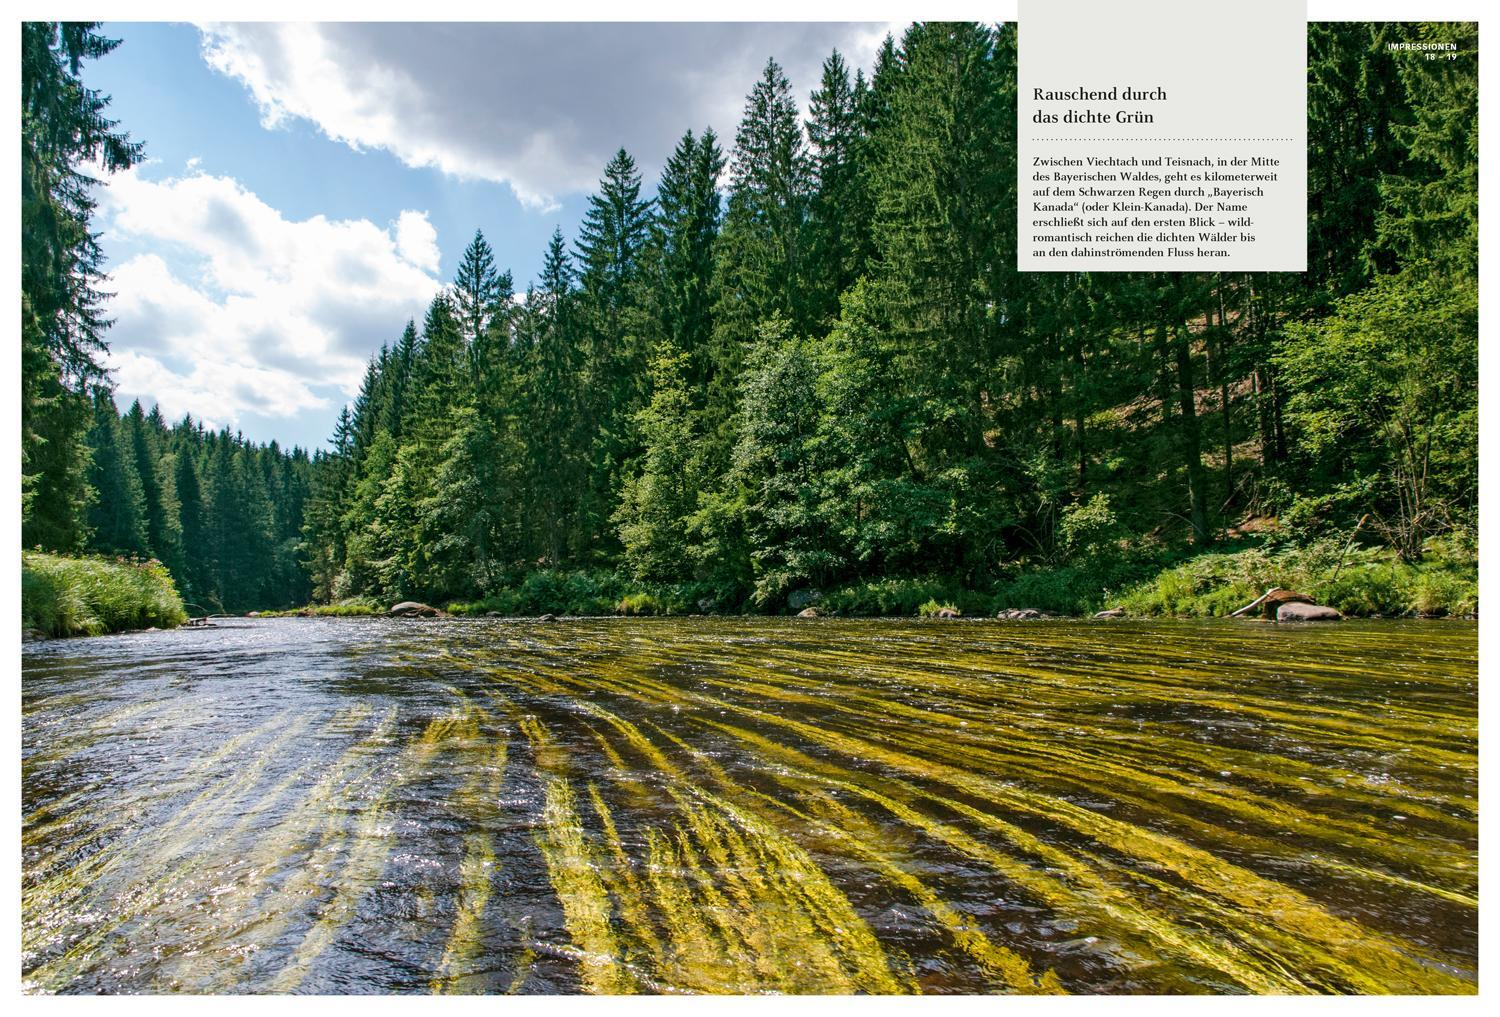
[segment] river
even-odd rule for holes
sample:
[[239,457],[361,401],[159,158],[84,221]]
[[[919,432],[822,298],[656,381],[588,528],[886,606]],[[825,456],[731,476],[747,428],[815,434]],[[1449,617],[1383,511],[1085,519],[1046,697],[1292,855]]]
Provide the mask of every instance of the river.
[[703,618],[571,620],[230,619],[210,628],[28,644],[22,652],[22,981],[29,992],[668,992],[1473,993],[1477,979],[1477,628],[1470,623],[1360,622],[1298,627],[1256,622],[937,622]]

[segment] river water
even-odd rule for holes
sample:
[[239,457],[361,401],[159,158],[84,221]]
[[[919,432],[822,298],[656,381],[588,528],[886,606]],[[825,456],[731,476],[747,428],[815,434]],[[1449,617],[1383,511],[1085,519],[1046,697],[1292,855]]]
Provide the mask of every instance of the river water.
[[30,992],[1154,992],[1474,992],[1477,978],[1477,628],[1465,623],[1348,622],[1324,628],[1245,623],[807,621],[764,619],[472,620],[280,619],[223,621],[213,628],[31,644],[23,652],[23,979]]

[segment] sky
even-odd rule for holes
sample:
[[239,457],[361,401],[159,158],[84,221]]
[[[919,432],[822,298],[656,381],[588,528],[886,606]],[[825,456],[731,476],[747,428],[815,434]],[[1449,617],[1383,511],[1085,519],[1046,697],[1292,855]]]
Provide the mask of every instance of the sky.
[[828,23],[652,24],[208,24],[106,23],[104,33],[123,42],[115,52],[82,68],[84,83],[111,96],[110,114],[146,148],[147,162],[106,179],[95,216],[110,278],[108,363],[122,408],[136,399],[175,420],[187,413],[213,427],[231,427],[254,441],[323,448],[341,407],[352,399],[369,358],[447,285],[475,229],[482,229],[500,267],[512,269],[518,293],[535,277],[554,227],[571,241],[606,162],[622,146],[636,158],[650,193],[670,151],[685,130],[713,126],[728,153],[746,96],[769,57],[777,58],[806,106],[824,58],[836,47],[853,66],[869,67],[889,25]]

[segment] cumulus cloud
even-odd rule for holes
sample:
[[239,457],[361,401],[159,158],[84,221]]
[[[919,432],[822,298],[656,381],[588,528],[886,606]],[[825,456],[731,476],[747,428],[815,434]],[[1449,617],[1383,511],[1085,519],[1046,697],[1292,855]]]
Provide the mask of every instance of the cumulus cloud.
[[121,396],[157,403],[170,418],[189,412],[215,426],[236,424],[244,413],[287,415],[336,404],[356,389],[369,353],[406,317],[418,317],[439,287],[437,235],[424,212],[406,211],[386,226],[364,220],[288,219],[231,178],[200,173],[149,181],[137,169],[114,175],[100,194],[99,219],[106,244],[140,252],[118,261],[111,270],[109,315],[114,318],[109,363]]
[[776,23],[568,24],[295,24],[215,24],[201,26],[204,57],[211,66],[246,86],[269,128],[296,117],[310,122],[330,138],[358,149],[385,149],[412,167],[432,167],[454,176],[508,184],[524,205],[547,210],[557,197],[592,190],[608,158],[623,145],[652,176],[684,130],[712,126],[729,145],[747,94],[768,58],[774,55],[804,99],[816,85],[822,60],[837,47],[853,66],[868,65],[885,33],[898,27],[885,24]]

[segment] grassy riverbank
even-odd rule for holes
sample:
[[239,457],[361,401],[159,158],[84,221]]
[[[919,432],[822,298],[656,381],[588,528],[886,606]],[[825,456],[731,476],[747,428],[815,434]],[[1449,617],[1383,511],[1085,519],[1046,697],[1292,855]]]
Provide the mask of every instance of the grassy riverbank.
[[1477,548],[1453,541],[1431,543],[1421,561],[1409,562],[1384,549],[1356,549],[1346,552],[1334,543],[1322,542],[1306,547],[1274,551],[1259,547],[1232,552],[1202,554],[1163,571],[1149,581],[1124,591],[1114,602],[1131,614],[1151,616],[1213,617],[1226,615],[1249,603],[1270,587],[1277,586],[1303,593],[1350,616],[1466,617],[1478,614]]
[[[1477,548],[1470,542],[1452,539],[1430,543],[1421,561],[1405,562],[1388,549],[1351,547],[1341,540],[1329,539],[1298,545],[1244,540],[1198,554],[1146,551],[1099,556],[1071,564],[1025,567],[987,586],[975,587],[944,577],[885,577],[802,592],[782,604],[755,604],[744,591],[702,583],[642,584],[614,571],[538,571],[516,580],[481,600],[435,604],[454,615],[677,616],[695,614],[784,614],[815,603],[821,613],[849,617],[931,617],[948,608],[966,617],[988,617],[1002,611],[1030,609],[1056,615],[1085,616],[1105,608],[1120,607],[1135,617],[1219,617],[1242,607],[1273,586],[1294,590],[1353,617],[1385,616],[1468,617],[1478,611]],[[389,605],[363,598],[283,612],[262,612],[262,616],[347,616],[383,614]]]
[[174,627],[186,621],[187,613],[170,575],[158,561],[143,562],[100,556],[69,557],[33,551],[22,551],[22,630],[50,636],[94,635],[155,627]]

